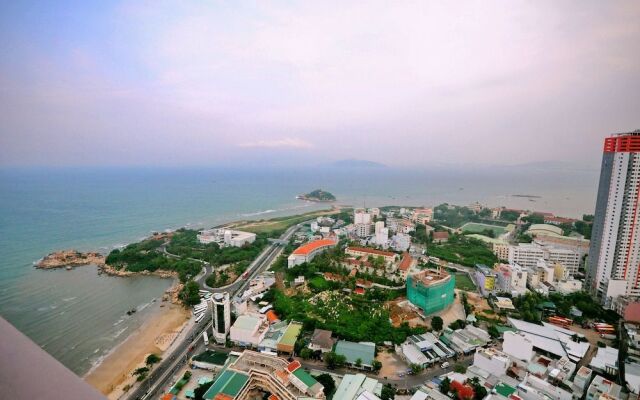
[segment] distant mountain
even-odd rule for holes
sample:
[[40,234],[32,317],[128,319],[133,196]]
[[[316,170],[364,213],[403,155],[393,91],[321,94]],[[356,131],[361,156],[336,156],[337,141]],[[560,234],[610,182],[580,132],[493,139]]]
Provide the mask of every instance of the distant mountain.
[[336,161],[330,164],[330,165],[334,167],[347,168],[387,168],[387,166],[381,163],[376,162],[367,160],[349,159],[342,160]]

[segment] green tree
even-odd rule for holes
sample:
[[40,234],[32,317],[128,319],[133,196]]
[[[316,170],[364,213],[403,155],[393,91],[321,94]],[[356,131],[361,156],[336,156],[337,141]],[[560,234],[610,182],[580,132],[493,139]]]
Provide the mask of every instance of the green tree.
[[394,387],[389,384],[385,384],[382,388],[381,393],[381,400],[390,400],[395,398],[396,391]]
[[466,372],[467,368],[463,364],[457,363],[454,366],[454,372],[460,373],[462,374]]
[[451,382],[449,378],[447,377],[445,377],[441,382],[439,386],[439,391],[447,396],[451,389]]
[[382,363],[380,361],[376,360],[375,359],[372,363],[372,367],[375,372],[379,372],[382,367]]
[[362,365],[362,359],[360,358],[358,358],[355,362],[354,364],[356,368],[360,368]]
[[488,326],[487,331],[491,337],[495,339],[500,337],[500,333],[495,325],[492,324]]
[[308,348],[302,348],[299,353],[300,357],[304,359],[304,360],[308,360],[312,356],[313,352]]
[[140,367],[133,371],[132,375],[138,375],[145,374],[149,372],[149,368],[147,367]]
[[333,369],[340,368],[344,366],[346,362],[346,357],[342,355],[339,355],[334,352],[328,352],[323,355],[323,357],[324,361],[329,369]]
[[422,366],[418,364],[412,363],[410,366],[411,372],[416,375],[420,373],[423,369],[423,367]]
[[211,386],[213,385],[214,381],[213,381],[200,385],[194,389],[194,400],[204,400],[204,396]]
[[145,360],[146,365],[150,366],[159,362],[162,359],[157,354],[153,354],[153,353],[148,356],[147,355],[146,362]]
[[434,331],[441,331],[443,327],[443,319],[439,316],[433,316],[431,322],[431,326]]
[[190,280],[185,285],[180,294],[180,298],[186,305],[191,306],[200,303],[199,290],[200,288],[197,282]]
[[324,388],[323,389],[326,398],[330,398],[330,396],[332,396],[336,389],[335,382],[331,376],[331,375],[325,373],[316,377],[316,380],[322,384]]

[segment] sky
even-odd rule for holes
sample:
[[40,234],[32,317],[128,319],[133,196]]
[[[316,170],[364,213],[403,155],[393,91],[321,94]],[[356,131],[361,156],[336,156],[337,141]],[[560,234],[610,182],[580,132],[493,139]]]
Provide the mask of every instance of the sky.
[[307,165],[343,159],[364,159],[401,167],[429,167],[435,165],[505,165],[558,161],[594,167],[600,164],[603,137],[640,128],[640,1],[468,1],[368,2],[224,1],[28,1],[0,2],[0,166],[46,166]]

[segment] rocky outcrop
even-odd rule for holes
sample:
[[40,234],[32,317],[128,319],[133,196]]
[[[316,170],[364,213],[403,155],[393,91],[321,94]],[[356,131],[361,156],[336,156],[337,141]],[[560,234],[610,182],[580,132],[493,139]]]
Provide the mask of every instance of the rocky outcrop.
[[95,265],[102,266],[105,262],[105,258],[102,254],[95,252],[82,253],[75,250],[64,250],[51,253],[36,263],[36,268],[45,269],[79,266],[84,265]]
[[138,275],[149,275],[158,276],[162,278],[174,278],[178,277],[178,273],[174,271],[162,270],[158,270],[151,272],[146,270],[138,272],[134,272],[123,269],[117,269],[107,264],[98,265],[102,272],[107,274],[107,275],[124,277]]

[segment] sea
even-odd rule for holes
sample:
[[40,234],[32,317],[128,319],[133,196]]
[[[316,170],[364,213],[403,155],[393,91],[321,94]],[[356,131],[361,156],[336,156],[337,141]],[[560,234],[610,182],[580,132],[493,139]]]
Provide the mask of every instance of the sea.
[[550,212],[563,216],[576,217],[593,213],[599,172],[595,169],[537,166],[481,168],[437,167],[420,169],[319,167],[291,168],[226,168],[206,167],[170,168],[133,167],[125,168],[0,168],[0,315],[78,375],[83,375],[144,322],[151,304],[159,299],[173,281],[156,277],[123,278],[99,275],[96,266],[77,267],[72,270],[37,270],[33,263],[50,252],[63,249],[93,250],[105,253],[158,231],[186,227],[198,229],[236,220],[269,218],[306,212],[328,207],[328,205],[297,200],[296,195],[320,188],[336,195],[338,205],[365,206],[431,206],[443,203],[466,205],[476,201],[489,206],[503,206]]

